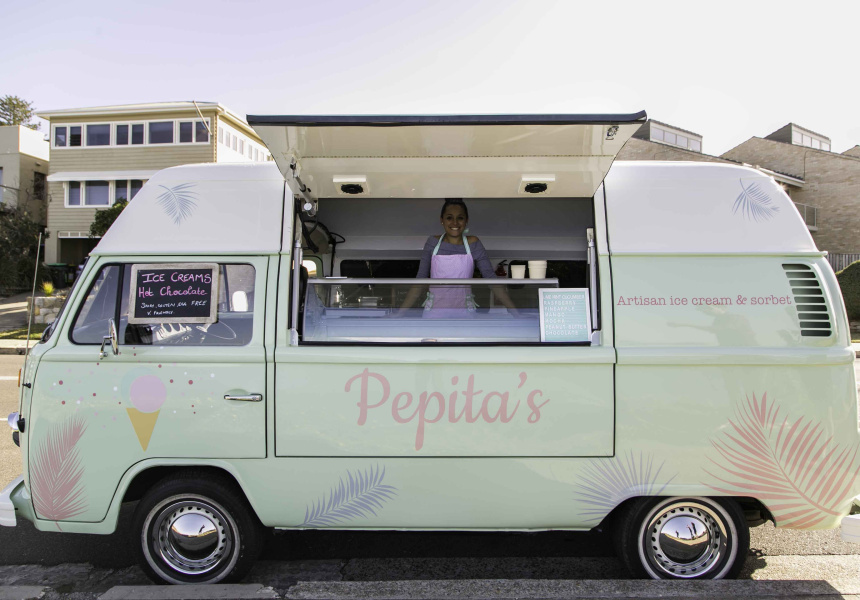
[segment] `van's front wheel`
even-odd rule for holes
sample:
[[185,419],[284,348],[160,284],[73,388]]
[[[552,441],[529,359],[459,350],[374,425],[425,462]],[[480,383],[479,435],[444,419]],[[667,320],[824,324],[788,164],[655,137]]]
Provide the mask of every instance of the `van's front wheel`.
[[176,584],[195,584],[239,581],[250,570],[262,547],[262,528],[246,501],[227,481],[216,478],[202,479],[178,476],[161,482],[140,501],[136,510],[134,531],[139,535],[138,548],[142,568],[154,582]]
[[736,577],[744,563],[749,549],[749,531],[743,511],[737,503],[729,499],[717,499],[698,497],[639,499],[626,507],[615,525],[615,542],[619,557],[633,575],[658,579],[716,579]]

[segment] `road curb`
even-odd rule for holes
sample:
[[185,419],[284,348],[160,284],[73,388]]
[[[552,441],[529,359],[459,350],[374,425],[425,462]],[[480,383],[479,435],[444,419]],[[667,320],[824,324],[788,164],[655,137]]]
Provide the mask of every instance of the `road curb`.
[[[25,340],[0,340],[0,354],[18,354],[23,355],[26,350]],[[30,344],[31,349],[39,341],[37,340],[31,340]]]
[[352,582],[300,582],[286,591],[285,598],[303,600],[360,598],[364,600],[399,600],[424,599],[428,600],[537,599],[586,598],[592,599],[625,598],[644,600],[660,598],[708,599],[721,598],[741,598],[748,600],[779,598],[821,598],[860,595],[860,579],[828,581],[751,581],[747,580],[693,581],[607,580],[476,580],[430,581]]
[[[735,580],[701,581],[603,580],[424,580],[343,582],[321,581],[317,582],[301,581],[288,588],[283,595],[263,584],[157,585],[114,586],[101,595],[86,595],[99,600],[271,600],[283,598],[293,600],[338,600],[342,599],[381,600],[514,600],[558,600],[571,598],[613,600],[627,599],[636,600],[680,599],[707,600],[738,598],[745,600],[799,600],[860,599],[860,578],[824,580]],[[35,586],[0,586],[0,600],[29,600],[79,598],[81,593],[60,593],[49,587]]]
[[0,600],[37,600],[43,597],[47,592],[49,588],[38,586],[0,586]]
[[116,586],[99,596],[99,600],[226,600],[273,599],[280,597],[273,588],[264,586],[260,584],[215,584],[211,585],[187,585],[165,586],[154,585],[140,586]]

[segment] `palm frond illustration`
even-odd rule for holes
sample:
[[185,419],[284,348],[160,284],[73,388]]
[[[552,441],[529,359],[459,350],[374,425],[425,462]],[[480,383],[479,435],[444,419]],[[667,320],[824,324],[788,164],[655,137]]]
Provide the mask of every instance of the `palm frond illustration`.
[[362,471],[346,472],[346,478],[341,477],[339,482],[329,490],[328,501],[324,495],[306,508],[306,514],[302,527],[324,527],[371,515],[376,516],[376,511],[382,508],[384,503],[398,493],[395,487],[384,484],[385,469],[380,469],[378,465]]
[[30,482],[33,501],[36,512],[40,518],[57,521],[67,520],[85,511],[87,504],[81,480],[84,472],[76,446],[86,429],[85,421],[79,416],[75,415],[64,422],[52,428],[37,446],[31,460]]
[[176,225],[180,225],[182,221],[190,217],[194,209],[197,205],[195,201],[196,193],[188,190],[196,184],[193,183],[185,183],[173,187],[159,186],[165,191],[158,196],[157,200],[166,214],[171,217]]
[[759,186],[759,184],[754,182],[745,187],[742,180],[740,180],[742,191],[737,198],[733,207],[733,214],[737,214],[740,211],[744,218],[756,221],[765,221],[774,217],[779,210],[770,195]]
[[660,476],[666,461],[656,465],[653,456],[645,456],[640,451],[638,459],[631,450],[626,458],[620,456],[614,459],[592,459],[583,470],[579,482],[575,484],[575,495],[581,504],[587,507],[578,514],[586,518],[587,522],[595,522],[600,520],[623,501],[636,496],[660,495],[677,474],[668,478]]
[[860,473],[860,444],[853,447],[836,444],[821,423],[803,417],[793,420],[782,414],[779,405],[769,401],[765,392],[759,401],[754,394],[736,407],[734,420],[729,419],[730,429],[711,442],[721,460],[710,459],[714,466],[713,472],[705,470],[715,481],[705,484],[719,492],[735,495],[744,494],[764,500],[779,526],[798,528],[809,528],[832,516],[841,516],[847,504],[856,492],[857,478]]

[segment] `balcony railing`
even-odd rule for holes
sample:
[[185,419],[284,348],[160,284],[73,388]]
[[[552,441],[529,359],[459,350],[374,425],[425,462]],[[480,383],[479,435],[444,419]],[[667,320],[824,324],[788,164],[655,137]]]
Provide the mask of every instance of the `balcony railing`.
[[805,204],[794,202],[796,207],[810,231],[817,231],[817,207],[810,206]]

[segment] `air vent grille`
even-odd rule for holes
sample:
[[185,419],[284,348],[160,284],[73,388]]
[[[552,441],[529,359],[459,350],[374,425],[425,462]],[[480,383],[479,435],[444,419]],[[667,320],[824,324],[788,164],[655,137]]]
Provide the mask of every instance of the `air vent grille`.
[[783,267],[788,278],[797,312],[802,336],[809,337],[828,337],[832,335],[832,326],[830,318],[822,288],[815,273],[810,266],[802,264],[784,264]]

